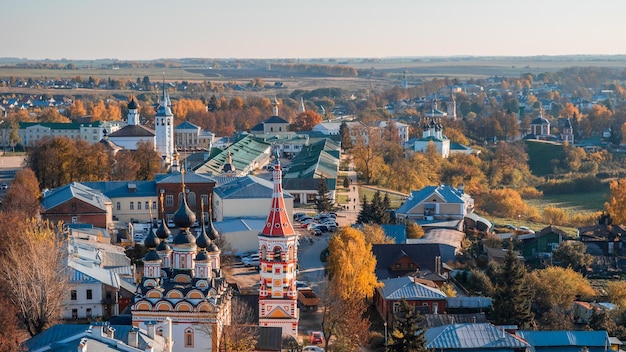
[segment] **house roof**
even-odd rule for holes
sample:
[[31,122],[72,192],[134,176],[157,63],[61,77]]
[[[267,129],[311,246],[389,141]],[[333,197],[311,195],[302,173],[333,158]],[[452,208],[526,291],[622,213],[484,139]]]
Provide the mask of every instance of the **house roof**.
[[156,182],[153,180],[151,181],[112,181],[90,182],[82,182],[83,185],[92,189],[99,191],[110,198],[115,198],[135,196],[136,197],[145,197],[156,196],[157,194]]
[[290,123],[286,120],[278,116],[276,116],[274,115],[262,122],[265,124],[271,123],[273,124],[277,123],[284,124],[288,124]]
[[108,135],[109,138],[132,137],[155,137],[155,131],[141,125],[128,125]]
[[[322,178],[283,178],[283,189],[287,191],[317,191],[319,188],[319,184]],[[327,186],[330,192],[336,189],[336,178],[326,178]]]
[[520,330],[515,333],[534,347],[565,347],[569,346],[576,347],[575,351],[579,351],[581,347],[604,347],[608,342],[609,337],[606,331],[532,331]]
[[185,121],[180,124],[174,127],[175,130],[201,130],[201,127],[198,126],[187,121]]
[[42,206],[47,210],[51,209],[72,199],[75,198],[102,210],[106,212],[106,208],[105,204],[111,203],[111,200],[99,191],[90,188],[80,183],[73,182],[66,185],[44,193],[42,202]]
[[467,323],[487,323],[485,313],[481,313],[467,314],[424,314],[425,322],[425,326],[429,328],[452,324]]
[[546,118],[542,117],[538,117],[534,119],[533,119],[531,123],[531,125],[549,125],[550,123]]
[[223,166],[226,162],[228,155],[228,150],[230,150],[230,155],[235,169],[244,173],[261,165],[254,165],[263,157],[269,157],[271,144],[262,141],[251,136],[245,136],[232,144],[228,148],[211,157],[206,161],[193,169],[197,173],[202,173],[221,174]]
[[407,301],[424,300],[445,300],[447,296],[440,289],[433,288],[418,282],[412,277],[402,277],[385,280],[382,280],[383,287],[377,288],[382,297],[386,300],[395,300],[406,299]]
[[[273,192],[273,183],[255,176],[247,175],[247,176],[234,178],[229,182],[220,185],[214,188],[214,193],[223,199],[247,199],[268,198],[272,198]],[[294,198],[291,194],[283,192],[283,198]]]
[[539,237],[550,234],[555,234],[564,237],[568,237],[567,233],[564,231],[558,228],[553,225],[549,225],[541,230],[537,233],[537,237]]
[[456,324],[446,325],[429,329],[425,331],[426,348],[439,349],[466,349],[489,350],[498,350],[514,348],[526,348],[531,346],[528,343],[504,331],[489,323],[466,323],[462,324]]
[[[189,172],[184,174],[184,180],[186,184],[192,184],[215,183],[216,181],[211,177],[207,175]],[[179,171],[175,173],[161,174],[155,176],[156,184],[182,184],[183,176]]]
[[465,203],[470,197],[462,191],[449,185],[440,185],[438,186],[427,186],[417,191],[411,191],[410,197],[397,209],[396,213],[407,213],[419,204],[432,197],[436,196],[444,202],[447,203]]
[[138,348],[130,348],[128,339],[129,331],[134,328],[132,325],[110,325],[115,331],[113,340],[96,336],[100,333],[98,329],[94,327],[95,323],[91,325],[87,324],[59,324],[55,325],[26,341],[24,344],[28,351],[45,351],[58,352],[75,351],[81,340],[85,339],[89,347],[89,351],[106,352],[113,351],[145,351],[148,345],[152,346],[157,351],[164,351],[165,341],[163,337],[156,335],[153,339],[148,337],[145,330],[138,330]]
[[439,256],[445,262],[443,252],[439,244],[373,244],[372,251],[377,260],[376,267],[376,274],[379,279],[386,279],[392,277],[397,277],[398,275],[393,269],[393,265],[401,258],[405,256],[409,258],[418,265],[420,271],[435,271],[435,258]]

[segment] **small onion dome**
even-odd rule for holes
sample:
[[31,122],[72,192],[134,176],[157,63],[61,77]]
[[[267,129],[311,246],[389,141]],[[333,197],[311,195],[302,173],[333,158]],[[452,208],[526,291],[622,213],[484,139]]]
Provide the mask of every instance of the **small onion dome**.
[[166,223],[165,219],[164,218],[161,222],[161,223],[156,232],[157,237],[163,240],[167,239],[171,234],[171,232],[167,226]]
[[152,228],[146,238],[145,237],[144,243],[145,247],[149,249],[154,249],[160,244],[160,240],[159,239],[154,232]]
[[161,241],[161,243],[157,246],[156,250],[159,251],[167,251],[171,250],[171,247],[165,242],[167,241]]
[[149,251],[143,259],[143,261],[156,261],[161,260],[161,259],[157,252],[153,249]]
[[138,107],[137,103],[134,98],[135,97],[132,97],[130,102],[129,102],[127,106],[129,110],[134,109],[138,109]]
[[209,260],[207,251],[203,249],[196,255],[195,260],[198,261],[205,261]]
[[215,242],[211,242],[211,243],[208,248],[207,248],[209,252],[219,252],[219,247],[217,246]]
[[189,230],[185,229],[179,232],[174,238],[172,242],[175,245],[180,245],[195,244],[196,240]]
[[197,246],[202,249],[203,249],[207,248],[210,243],[210,240],[205,230],[204,226],[202,226],[202,230],[199,236],[197,237],[196,242]]
[[212,221],[211,217],[209,217],[208,222],[208,232],[207,234],[210,239],[214,241],[218,238],[220,237],[220,236],[218,232],[214,226]]
[[173,217],[173,221],[177,227],[186,229],[190,228],[195,221],[196,221],[196,217],[195,213],[191,211],[187,204],[186,198],[182,196],[183,200],[181,205],[175,213]]

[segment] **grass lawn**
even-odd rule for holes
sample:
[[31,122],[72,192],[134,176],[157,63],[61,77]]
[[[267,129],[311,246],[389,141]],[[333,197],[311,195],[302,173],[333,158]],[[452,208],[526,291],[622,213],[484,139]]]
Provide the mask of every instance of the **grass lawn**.
[[539,211],[541,213],[545,207],[551,206],[566,210],[569,213],[591,212],[602,211],[604,208],[604,202],[607,201],[608,189],[606,191],[602,191],[583,193],[552,195],[544,195],[544,198],[526,200],[526,203],[530,206],[536,207]]
[[[405,200],[405,197],[390,192],[386,192],[383,190],[381,190],[381,197],[384,197],[385,193],[387,193],[390,200],[390,207],[393,209],[400,207]],[[375,190],[359,187],[359,199],[362,200],[365,194],[369,203],[373,197],[376,191]]]

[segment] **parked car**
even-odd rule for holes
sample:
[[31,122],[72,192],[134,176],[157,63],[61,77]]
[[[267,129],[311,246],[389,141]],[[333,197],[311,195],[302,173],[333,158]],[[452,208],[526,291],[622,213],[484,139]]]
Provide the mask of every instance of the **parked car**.
[[257,254],[253,254],[251,255],[242,259],[243,264],[247,267],[251,267],[252,266],[256,267],[260,265],[259,259],[259,255]]
[[299,219],[306,216],[306,213],[302,212],[297,212],[293,214],[293,218],[294,220],[298,220],[299,222]]
[[0,185],[0,189],[6,190],[7,188],[8,190],[8,184],[4,183]]
[[519,231],[521,231],[527,233],[535,233],[535,231],[525,226],[521,226],[516,229]]
[[320,331],[312,331],[310,337],[312,345],[313,344],[321,344],[324,342],[324,338],[322,332]]
[[310,345],[306,346],[305,346],[302,351],[305,352],[324,352],[324,349],[318,346]]

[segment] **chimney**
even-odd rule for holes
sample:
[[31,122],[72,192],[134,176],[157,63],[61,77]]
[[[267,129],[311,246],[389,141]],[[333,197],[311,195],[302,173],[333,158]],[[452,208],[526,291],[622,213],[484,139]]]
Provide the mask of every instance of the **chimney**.
[[154,339],[155,337],[155,324],[157,324],[153,321],[148,321],[150,322],[146,322],[146,324],[147,334],[149,338]]
[[91,331],[92,329],[92,334],[95,338],[99,338],[103,336],[106,336],[106,330],[105,323],[103,322],[94,322],[90,328]]
[[77,352],[87,352],[87,340],[88,339],[84,338],[79,342],[79,344],[77,347]]
[[107,326],[106,331],[106,336],[112,339],[114,339],[114,337],[115,329],[113,327]]
[[139,329],[136,327],[134,327],[129,330],[128,337],[128,345],[135,348],[138,348],[139,344]]

